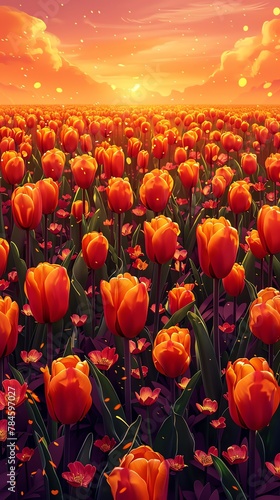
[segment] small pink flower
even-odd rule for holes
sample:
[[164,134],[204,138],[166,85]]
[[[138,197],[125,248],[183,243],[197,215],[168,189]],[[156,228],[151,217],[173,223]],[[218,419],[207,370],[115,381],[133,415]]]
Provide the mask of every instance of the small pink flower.
[[133,225],[128,223],[127,223],[122,226],[122,236],[127,236],[131,234],[132,233]]
[[[47,249],[51,249],[52,247],[52,243],[53,242],[49,241],[47,243]],[[45,243],[44,241],[40,243],[39,244],[40,248],[44,249],[45,247]]]
[[26,351],[22,351],[21,350],[20,355],[22,359],[25,363],[36,363],[42,356],[42,352],[39,352],[35,349],[33,349],[28,352]]
[[51,223],[48,229],[49,229],[49,230],[52,234],[56,235],[60,233],[62,229],[62,224],[52,223]]
[[222,324],[224,325],[219,325],[219,329],[224,333],[230,334],[233,333],[234,329],[235,329],[235,325],[234,324],[230,324],[226,322],[224,323]]
[[79,316],[78,314],[74,314],[70,316],[72,323],[74,326],[78,327],[82,326],[86,323],[88,316],[86,315]]
[[222,456],[232,465],[233,464],[237,464],[245,462],[248,460],[247,447],[246,445],[242,445],[240,448],[238,445],[233,445],[229,447],[228,446],[227,451],[222,452]]
[[[64,261],[71,251],[69,248],[64,248],[61,253],[58,257],[61,261]],[[76,259],[77,255],[75,252],[71,257],[71,261],[72,260]]]
[[274,463],[269,462],[265,462],[265,464],[269,471],[278,478],[280,478],[280,453],[277,453],[274,459]]
[[142,205],[138,205],[138,206],[131,210],[133,214],[140,217],[144,215],[145,215],[146,211],[146,207]]
[[0,282],[0,291],[4,291],[5,290],[9,287],[10,283],[10,282],[4,279],[1,279]]
[[135,355],[143,352],[152,344],[145,339],[147,338],[141,338],[134,342],[133,340],[129,340],[129,345],[130,353],[133,355]]
[[209,466],[213,464],[213,461],[211,455],[218,456],[218,450],[216,447],[212,446],[208,449],[208,451],[206,454],[204,451],[200,450],[196,450],[194,454],[194,458],[205,467]]
[[198,403],[196,403],[196,406],[200,412],[205,414],[208,415],[209,415],[216,412],[218,408],[218,404],[216,400],[212,400],[208,398],[206,398],[203,400],[203,404],[201,405]]
[[101,439],[99,439],[95,440],[94,445],[99,448],[104,452],[108,452],[112,449],[113,449],[116,444],[116,440],[114,438],[110,438],[108,437],[110,436],[106,435]]
[[8,273],[8,278],[12,283],[14,282],[18,282],[18,275],[17,271],[12,271]]
[[180,206],[182,205],[186,205],[188,202],[189,201],[185,198],[177,198],[176,200],[178,205]]
[[107,218],[104,222],[103,220],[103,225],[108,226],[112,226],[114,223],[113,219],[108,220]]
[[0,442],[5,442],[7,438],[7,421],[6,419],[2,419],[1,421],[0,419]]
[[70,486],[75,487],[82,487],[87,488],[93,479],[96,471],[96,467],[89,464],[84,466],[81,462],[77,461],[76,462],[67,464],[70,472],[63,472],[62,477],[68,482]]
[[[165,312],[165,308],[164,308],[161,303],[159,306],[159,314],[163,314]],[[155,313],[156,305],[157,304],[152,304],[152,306],[150,308],[153,313]]]
[[171,470],[176,471],[181,471],[187,466],[184,462],[184,456],[182,455],[176,455],[174,459],[167,459],[167,461]]
[[70,213],[69,212],[64,210],[65,209],[61,209],[56,212],[56,216],[61,219],[65,219],[69,217],[70,215]]
[[[9,402],[11,402],[11,394],[13,397],[13,406],[19,406],[26,400],[27,396],[26,392],[28,387],[26,382],[22,384],[15,379],[5,379],[2,383],[4,391],[0,391],[0,411],[7,407]],[[9,400],[7,399],[9,395]]]
[[[131,370],[131,376],[136,379],[141,379],[140,371],[139,368],[136,368]],[[142,366],[142,374],[144,379],[147,376],[148,372],[148,367],[144,366]]]
[[202,203],[203,208],[209,209],[213,209],[217,208],[218,204],[218,202],[213,200],[209,200]]
[[139,280],[139,282],[144,283],[146,285],[147,291],[150,291],[151,287],[151,279],[149,279],[145,277],[140,277]]
[[148,264],[147,262],[142,260],[139,258],[138,258],[132,263],[132,267],[137,269],[141,271],[143,271],[148,268]]
[[155,403],[157,400],[162,389],[158,388],[153,390],[149,387],[141,387],[140,392],[140,394],[136,392],[135,393],[138,402],[144,406],[149,406]]
[[115,347],[111,348],[110,347],[106,347],[101,351],[91,351],[88,355],[90,359],[99,370],[109,370],[117,361],[119,356],[115,353],[116,349]]
[[29,304],[24,304],[22,309],[21,312],[26,316],[33,316],[31,309]]
[[21,452],[16,453],[16,457],[22,462],[26,462],[30,460],[31,459],[33,455],[35,450],[28,447],[24,447]]
[[189,382],[192,379],[185,377],[183,377],[180,382],[176,383],[176,384],[180,389],[184,390],[187,386]]
[[226,426],[225,420],[226,421],[225,417],[220,417],[219,419],[210,421],[210,423],[213,427],[218,429],[225,428]]
[[144,255],[141,249],[141,246],[139,245],[134,246],[136,247],[128,247],[126,251],[128,252],[130,258],[134,260],[135,259],[139,258],[139,257]]

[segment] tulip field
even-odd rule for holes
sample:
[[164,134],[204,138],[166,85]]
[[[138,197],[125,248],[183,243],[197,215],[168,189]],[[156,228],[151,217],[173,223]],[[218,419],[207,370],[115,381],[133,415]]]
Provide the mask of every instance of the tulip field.
[[1,106],[0,111],[1,198],[0,227],[0,499],[161,500],[277,499],[280,495],[280,200],[280,110],[272,107],[187,107],[175,106]]

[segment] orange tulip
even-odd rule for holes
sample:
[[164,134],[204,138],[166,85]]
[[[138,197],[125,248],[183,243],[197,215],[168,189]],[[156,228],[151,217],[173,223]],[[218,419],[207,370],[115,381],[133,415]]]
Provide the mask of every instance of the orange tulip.
[[80,136],[80,141],[81,149],[83,153],[88,153],[92,151],[93,147],[91,136],[88,134],[84,134]]
[[50,264],[45,262],[39,264],[37,267],[29,268],[26,273],[25,292],[29,301],[31,311],[35,319],[39,323],[53,323],[63,318],[68,310],[70,289],[70,282],[66,268],[56,264]]
[[257,297],[250,305],[249,314],[249,327],[254,336],[258,338],[267,344],[273,344],[280,340],[280,292],[274,288],[268,287],[258,292]]
[[175,378],[184,374],[190,365],[191,359],[191,354],[190,350],[191,344],[191,338],[188,328],[181,328],[177,326],[173,326],[169,328],[160,330],[156,336],[153,347],[152,355],[154,364],[158,371],[168,377]]
[[280,389],[272,371],[265,359],[260,357],[255,357],[250,359],[244,358],[237,359],[233,364],[229,361],[226,371],[226,379],[228,390],[228,396],[229,410],[231,417],[236,424],[242,427],[252,430],[259,430],[267,426],[278,407],[280,399]]
[[161,134],[158,134],[152,138],[152,153],[154,157],[160,160],[161,159],[166,156],[168,149],[168,139]]
[[85,361],[82,362],[78,356],[74,355],[67,355],[69,356],[52,361],[51,375],[47,366],[44,370],[44,375],[45,395],[48,411],[52,419],[63,424],[73,424],[81,420],[85,417],[92,405],[92,399],[91,395],[92,387],[89,377],[89,364]]
[[56,135],[54,131],[48,127],[43,127],[42,129],[38,129],[37,132],[37,144],[38,148],[42,154],[49,150],[53,149],[55,145]]
[[271,154],[265,161],[265,166],[268,179],[274,182],[279,182],[280,180],[280,153],[275,153],[277,154]]
[[137,166],[145,173],[148,167],[149,159],[149,155],[148,151],[144,150],[140,150],[137,156]]
[[66,159],[64,152],[56,148],[53,148],[44,154],[41,159],[43,172],[45,177],[51,177],[54,181],[58,181],[62,175]]
[[246,175],[250,175],[254,174],[257,170],[258,165],[257,160],[257,155],[252,153],[243,153],[241,157],[241,166]]
[[19,308],[17,302],[13,301],[7,294],[4,298],[0,297],[0,358],[8,355],[13,352],[17,344],[18,336],[18,326]]
[[226,183],[226,179],[221,175],[214,175],[212,179],[212,191],[215,198],[221,198],[223,195],[227,186]]
[[73,215],[78,223],[82,221],[82,217],[84,214],[85,218],[87,218],[89,214],[89,209],[88,202],[89,201],[85,200],[85,214],[83,211],[83,201],[81,200],[77,200],[73,202],[71,206],[71,215]]
[[155,452],[148,446],[143,445],[133,449],[126,455],[122,459],[119,466],[114,468],[110,474],[105,477],[111,488],[112,495],[114,500],[122,498],[122,500],[167,500],[169,475],[169,467],[168,463],[160,453]]
[[264,247],[263,246],[260,239],[259,234],[257,230],[253,229],[245,238],[246,242],[249,246],[250,250],[255,257],[261,259],[265,257],[268,253]]
[[41,193],[42,203],[42,213],[46,215],[50,214],[54,212],[58,204],[59,190],[58,184],[51,178],[45,178],[37,181],[36,185]]
[[192,291],[194,284],[186,284],[181,286],[177,283],[176,286],[171,289],[168,293],[168,308],[172,316],[176,311],[177,311],[195,300],[195,297]]
[[235,141],[235,137],[233,133],[231,132],[226,132],[221,135],[221,141],[222,145],[227,152],[229,152],[234,149]]
[[260,210],[258,214],[257,221],[257,229],[259,234],[260,240],[264,249],[270,254],[276,254],[280,252],[280,207],[276,206],[263,205]]
[[6,269],[9,252],[9,248],[10,249],[8,241],[2,238],[0,238],[0,276],[1,278]]
[[11,201],[12,211],[14,221],[17,226],[23,229],[30,230],[35,229],[41,221],[42,213],[42,201],[41,194],[38,188],[35,184],[31,183],[27,183],[22,186],[17,187],[13,192],[11,197]]
[[234,297],[236,297],[241,294],[244,288],[245,284],[245,270],[243,266],[238,264],[239,263],[235,263],[232,268],[230,272],[227,276],[222,279],[223,286],[226,293]]
[[[200,265],[203,271],[207,276],[215,278],[223,278],[229,274],[236,259],[239,243],[238,231],[230,225],[230,222],[223,217],[218,218],[220,219],[211,218],[207,219],[201,224],[197,226],[196,234],[198,246],[198,253]],[[223,259],[220,258],[222,254]]]
[[124,170],[125,157],[122,148],[114,145],[107,148],[108,149],[103,149],[102,154],[102,162],[104,166],[104,172],[107,179],[109,179],[112,177],[122,177]]
[[220,149],[218,145],[214,143],[207,143],[205,146],[205,161],[210,165],[211,165],[217,160],[219,152]]
[[178,168],[178,172],[181,182],[185,189],[191,189],[191,188],[196,186],[198,182],[199,176],[199,163],[197,162],[193,159],[190,159],[180,164]]
[[142,184],[141,184],[139,192],[140,199],[143,205],[147,208],[156,212],[160,212],[164,210],[168,202],[171,195],[174,183],[173,179],[167,171],[158,169],[156,168],[149,172],[144,175]]
[[2,175],[5,181],[13,186],[17,184],[21,183],[25,172],[25,166],[24,161],[20,153],[16,153],[15,151],[7,151],[2,154],[1,161],[1,167]]
[[175,252],[177,244],[177,237],[180,231],[177,223],[173,222],[170,218],[161,215],[152,219],[151,222],[144,221],[144,232],[146,253],[148,257],[152,262],[156,262],[160,264],[163,264],[169,261],[173,256]]
[[77,156],[71,160],[71,168],[74,178],[75,183],[82,189],[88,189],[92,184],[94,180],[96,172],[98,167],[96,159],[89,155],[85,154]]
[[185,132],[182,137],[182,145],[184,149],[192,150],[194,147],[198,139],[198,135],[197,135],[196,131],[192,130],[188,130],[190,131]]
[[186,161],[187,157],[187,153],[185,148],[181,147],[177,147],[175,150],[174,155],[174,163],[176,164],[180,164]]
[[135,137],[132,137],[128,139],[127,150],[127,156],[130,157],[136,158],[142,146],[142,142],[139,139]]
[[116,213],[122,213],[128,211],[132,207],[133,203],[133,192],[130,184],[128,180],[120,178],[114,177],[109,179],[108,184],[106,190],[108,201],[109,209]]
[[88,233],[83,236],[82,243],[82,254],[88,268],[95,270],[101,268],[104,264],[106,260],[108,252],[109,244],[107,238],[101,233],[95,232]]
[[228,201],[230,208],[235,214],[239,214],[249,210],[252,202],[252,196],[250,192],[250,185],[246,181],[240,180],[231,184],[228,194]]
[[226,181],[226,186],[228,186],[231,184],[234,174],[233,170],[230,168],[232,167],[224,166],[216,169],[215,175],[224,177]]
[[147,289],[145,283],[139,283],[137,278],[128,273],[124,273],[112,278],[109,282],[102,280],[100,285],[100,289],[104,310],[105,321],[109,330],[116,335],[132,339],[141,332],[145,325],[148,311],[149,299]]
[[78,146],[79,138],[79,134],[77,130],[73,127],[69,127],[65,124],[62,129],[61,132],[61,141],[65,152],[70,153],[74,153],[76,150]]

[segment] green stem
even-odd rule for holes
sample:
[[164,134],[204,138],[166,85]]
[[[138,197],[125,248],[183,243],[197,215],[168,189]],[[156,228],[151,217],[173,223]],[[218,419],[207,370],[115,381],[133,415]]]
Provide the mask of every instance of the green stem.
[[51,369],[53,358],[53,338],[52,325],[53,324],[49,323],[47,325],[47,364],[49,368],[50,371]]
[[71,447],[70,434],[70,424],[65,424],[64,427],[64,447],[63,454],[64,452],[63,458],[64,468],[64,472],[68,471],[68,465],[70,462],[70,451]]
[[148,442],[149,445],[152,449],[153,445],[151,432],[150,423],[150,411],[149,406],[146,406],[147,416],[147,426]]
[[121,259],[121,250],[122,232],[122,213],[118,213],[118,220],[117,229],[118,233],[117,240],[117,254],[119,259]]
[[270,254],[269,261],[268,279],[268,287],[271,287],[272,285],[273,269],[273,254]]
[[31,261],[30,244],[30,231],[28,228],[26,231],[26,265],[28,270],[31,266]]
[[131,357],[129,347],[129,339],[125,338],[123,339],[124,343],[124,355],[125,377],[125,410],[127,422],[129,424],[131,424],[132,418],[131,397]]
[[269,366],[273,369],[274,352],[274,346],[273,344],[269,344],[268,347],[268,362]]
[[155,312],[155,318],[154,325],[153,338],[155,339],[156,336],[158,332],[159,324],[159,319],[160,299],[160,290],[161,270],[161,264],[157,263],[156,264],[156,272],[157,270],[156,277],[156,293]]
[[220,348],[219,333],[219,327],[218,329],[219,323],[219,279],[217,278],[213,278],[213,339],[214,349],[219,368],[219,371],[221,371]]
[[95,318],[95,270],[93,269],[91,269],[91,276],[92,294],[91,300],[92,312],[92,332],[94,335],[95,327],[95,323],[96,325]]
[[261,276],[260,283],[260,289],[261,291],[264,287],[264,260],[263,257],[260,261],[260,272]]
[[48,217],[46,214],[44,217],[44,261],[47,262],[48,260]]
[[255,481],[254,479],[255,475],[256,453],[256,431],[254,430],[249,430],[249,479],[249,499],[251,500],[255,500]]

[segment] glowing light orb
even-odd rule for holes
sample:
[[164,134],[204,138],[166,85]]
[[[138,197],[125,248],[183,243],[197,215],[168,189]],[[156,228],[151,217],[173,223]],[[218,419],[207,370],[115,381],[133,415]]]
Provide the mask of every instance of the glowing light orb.
[[279,7],[275,7],[273,10],[273,14],[276,16],[280,15],[280,8]]
[[62,93],[63,91],[63,89],[59,87],[57,87],[56,90],[57,93]]
[[245,77],[241,77],[238,82],[238,85],[241,87],[245,87],[247,84],[247,79]]
[[35,89],[39,89],[41,87],[41,83],[39,82],[35,82],[33,86],[34,86]]

